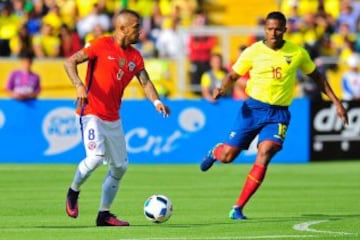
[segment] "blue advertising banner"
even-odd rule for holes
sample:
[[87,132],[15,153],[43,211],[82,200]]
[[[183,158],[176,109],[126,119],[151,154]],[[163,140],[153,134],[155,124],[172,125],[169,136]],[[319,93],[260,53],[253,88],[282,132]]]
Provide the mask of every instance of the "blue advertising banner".
[[[224,99],[215,104],[203,100],[166,100],[172,112],[169,118],[163,118],[161,114],[157,113],[151,103],[146,100],[125,100],[122,105],[121,114],[127,146],[130,163],[174,163],[178,164],[199,163],[211,147],[225,139],[238,111],[243,102]],[[0,163],[77,163],[84,158],[84,151],[81,139],[81,133],[76,122],[74,101],[68,100],[39,100],[24,102],[13,100],[0,100],[0,130],[1,138],[0,142],[3,150],[0,159]],[[309,102],[304,99],[296,99],[290,109],[292,115],[291,124],[289,128],[283,150],[274,158],[273,162],[282,163],[305,163],[309,161]],[[254,141],[249,150],[242,152],[236,161],[238,163],[250,163],[254,161],[256,154],[256,141]]]

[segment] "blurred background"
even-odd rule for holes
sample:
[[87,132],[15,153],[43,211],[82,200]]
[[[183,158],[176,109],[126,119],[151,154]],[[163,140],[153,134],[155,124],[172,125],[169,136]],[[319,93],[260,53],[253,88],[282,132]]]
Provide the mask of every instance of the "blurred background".
[[[341,0],[254,0],[250,1],[232,0],[71,0],[0,0],[0,62],[1,66],[0,77],[1,90],[0,97],[4,98],[8,96],[5,88],[9,73],[19,66],[18,56],[23,51],[32,51],[35,56],[33,70],[41,76],[41,91],[38,98],[74,98],[74,92],[63,70],[63,59],[81,48],[86,42],[103,35],[111,35],[113,16],[124,7],[138,11],[143,16],[143,33],[140,41],[136,46],[143,54],[152,79],[163,96],[172,99],[202,98],[201,87],[201,74],[211,68],[210,63],[211,53],[222,54],[222,67],[227,68],[235,61],[241,49],[262,38],[262,29],[263,19],[269,11],[282,10],[288,18],[288,28],[287,39],[307,48],[311,56],[326,74],[337,94],[342,97],[343,93],[341,79],[348,67],[347,60],[349,56],[360,51],[360,36],[358,32],[358,22],[360,14],[360,5],[359,1]],[[310,79],[306,79],[299,72],[298,90],[294,93],[298,97],[313,97],[313,86]],[[145,98],[137,82],[133,81],[124,96],[129,99]]]
[[[358,100],[360,96],[360,73],[358,73],[360,45],[359,21],[360,17],[360,1],[341,0],[180,0],[0,0],[0,99],[2,100],[0,110],[0,125],[2,132],[17,137],[24,133],[24,128],[34,125],[33,129],[39,133],[39,142],[47,140],[37,152],[44,150],[46,144],[62,146],[74,141],[73,147],[81,141],[78,136],[70,141],[67,137],[74,133],[72,111],[58,111],[55,117],[51,115],[53,108],[63,105],[72,107],[75,91],[66,75],[63,67],[64,59],[80,49],[88,42],[101,36],[111,35],[113,30],[112,22],[114,17],[122,8],[137,10],[142,15],[142,28],[141,41],[134,46],[141,51],[152,80],[164,100],[177,100],[169,105],[179,112],[179,124],[175,121],[166,129],[173,129],[180,125],[185,132],[194,132],[204,126],[198,133],[205,131],[217,133],[217,123],[225,118],[210,114],[216,106],[208,97],[212,87],[218,84],[242,51],[254,42],[262,39],[264,19],[269,11],[283,11],[288,19],[285,39],[305,47],[321,71],[325,73],[336,94],[345,101],[350,114],[351,129],[344,129],[336,119],[334,110],[316,87],[313,81],[299,72],[295,92],[294,121],[301,124],[289,129],[289,141],[294,138],[294,144],[289,144],[289,152],[298,147],[296,141],[301,142],[303,156],[299,157],[299,163],[310,159],[349,158],[356,159],[360,148],[356,147],[360,139]],[[10,79],[13,72],[24,68],[31,69],[39,78],[40,86],[34,98],[39,101],[23,105],[12,99]],[[227,97],[227,101],[239,101],[248,98],[244,90],[248,76],[244,76],[236,82]],[[137,80],[131,82],[125,93],[125,99],[143,104],[140,100],[146,98]],[[199,139],[195,141],[200,149],[198,159],[214,143],[215,139],[201,140],[204,135],[199,135]],[[179,133],[165,130],[156,134],[174,142]],[[0,161],[25,161],[26,156],[13,157],[13,152]],[[14,121],[21,125],[20,119],[27,119],[26,126],[16,128],[8,123]],[[61,147],[50,147],[51,151],[43,154],[56,155]],[[86,64],[81,64],[79,71],[85,77]],[[31,55],[31,61],[27,63],[22,61],[25,55]],[[220,112],[227,113],[226,106],[220,103]],[[164,161],[178,157],[165,155]],[[327,149],[323,146],[324,141],[330,144]],[[56,139],[50,140],[54,134],[58,134]],[[30,143],[34,133],[26,141]],[[197,106],[194,111],[188,106]],[[132,117],[127,126],[134,122]],[[190,136],[183,134],[183,140]],[[231,120],[232,113],[226,118]],[[48,100],[57,100],[50,104]],[[58,159],[65,159],[60,154]],[[209,120],[206,125],[203,119]],[[150,158],[146,155],[140,158]],[[61,148],[65,152],[69,149]],[[197,139],[192,135],[192,140]]]

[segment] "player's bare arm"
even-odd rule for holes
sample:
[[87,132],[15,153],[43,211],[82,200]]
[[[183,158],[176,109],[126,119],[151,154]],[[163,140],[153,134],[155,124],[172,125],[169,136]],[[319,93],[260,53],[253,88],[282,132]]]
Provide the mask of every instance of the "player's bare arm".
[[312,78],[317,84],[320,88],[322,92],[326,94],[329,98],[335,105],[337,110],[337,114],[342,121],[344,125],[348,125],[348,117],[346,109],[344,107],[333,91],[330,85],[324,75],[322,74],[317,70],[316,70],[311,73],[311,74],[307,75]]
[[84,85],[78,74],[78,72],[77,65],[84,62],[88,60],[88,56],[87,55],[84,51],[80,50],[74,54],[66,60],[64,66],[67,74],[70,80],[75,87],[77,92],[77,101],[80,107],[87,103],[87,93]]
[[170,113],[170,109],[159,100],[159,96],[156,89],[151,81],[147,72],[145,69],[142,69],[137,75],[137,77],[140,83],[144,90],[146,96],[155,106],[158,112],[162,113],[164,116],[168,116]]
[[226,75],[226,76],[222,81],[221,87],[217,88],[214,89],[212,96],[215,99],[217,99],[223,95],[235,82],[240,76],[241,75],[239,75],[233,71],[232,71]]

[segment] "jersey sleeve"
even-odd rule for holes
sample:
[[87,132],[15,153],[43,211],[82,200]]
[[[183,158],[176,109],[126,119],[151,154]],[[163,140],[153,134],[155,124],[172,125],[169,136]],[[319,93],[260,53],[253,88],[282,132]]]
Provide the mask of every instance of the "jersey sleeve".
[[232,67],[233,71],[242,76],[246,74],[252,67],[251,55],[252,55],[251,51],[251,47],[244,50],[244,51],[238,58]]
[[83,51],[88,55],[89,59],[93,59],[97,56],[97,52],[99,48],[100,50],[102,45],[100,40],[101,38],[98,39],[95,39],[92,41],[88,43],[84,46]]
[[135,52],[137,52],[136,61],[137,64],[136,65],[135,73],[137,74],[138,73],[145,68],[145,65],[144,60],[141,54],[137,51]]
[[301,71],[305,74],[309,74],[313,72],[314,71],[316,67],[315,63],[311,60],[310,56],[306,50],[302,48],[301,50],[302,52],[302,61],[300,66],[299,66]]

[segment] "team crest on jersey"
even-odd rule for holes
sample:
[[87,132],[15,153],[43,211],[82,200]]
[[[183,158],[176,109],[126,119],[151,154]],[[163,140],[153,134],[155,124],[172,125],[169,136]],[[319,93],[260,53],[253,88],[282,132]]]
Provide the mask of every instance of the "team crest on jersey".
[[120,58],[118,64],[119,62],[119,66],[122,68],[125,64],[126,62],[125,58]]
[[94,142],[89,142],[87,146],[89,150],[94,150],[96,147],[96,143]]
[[292,56],[284,56],[285,60],[288,64],[291,64],[292,60]]
[[129,71],[133,71],[134,70],[136,66],[134,62],[132,61],[131,60],[128,64]]

